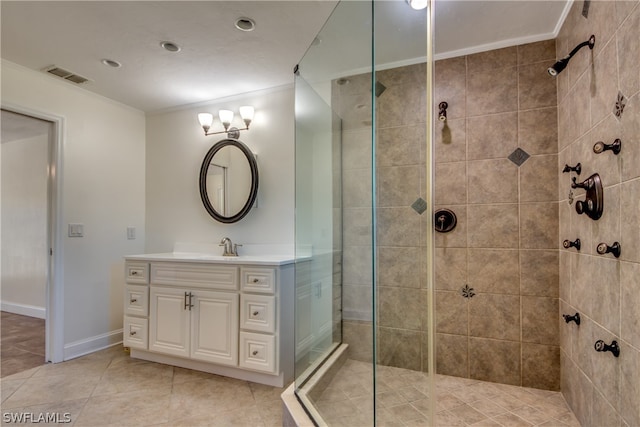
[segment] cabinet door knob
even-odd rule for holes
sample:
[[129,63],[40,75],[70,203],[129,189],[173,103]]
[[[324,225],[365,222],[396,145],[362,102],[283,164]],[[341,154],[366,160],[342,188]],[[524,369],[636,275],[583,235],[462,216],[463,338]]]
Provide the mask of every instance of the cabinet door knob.
[[254,278],[253,281],[253,283],[258,283],[260,280],[258,278]]
[[255,311],[251,314],[253,314],[253,316],[257,316],[259,313],[259,311]]
[[130,301],[131,305],[132,304],[137,302],[137,299],[135,298],[131,298]]
[[253,357],[254,356],[258,355],[258,351],[256,350],[255,349],[252,353]]
[[131,331],[130,334],[130,336],[135,336],[137,332],[135,331]]

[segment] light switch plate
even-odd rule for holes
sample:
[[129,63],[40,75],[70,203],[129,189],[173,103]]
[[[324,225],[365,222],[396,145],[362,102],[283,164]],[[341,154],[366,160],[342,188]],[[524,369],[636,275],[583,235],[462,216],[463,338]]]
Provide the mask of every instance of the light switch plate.
[[127,239],[130,240],[135,240],[136,238],[136,227],[130,226],[128,226],[127,229]]
[[83,232],[83,224],[79,224],[75,223],[74,224],[70,223],[68,225],[68,236],[71,237],[83,237],[84,233]]

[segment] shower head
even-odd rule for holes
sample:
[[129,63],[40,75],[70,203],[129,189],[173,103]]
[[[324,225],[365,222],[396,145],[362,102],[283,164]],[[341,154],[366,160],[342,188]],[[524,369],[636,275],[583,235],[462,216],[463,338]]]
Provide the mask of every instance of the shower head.
[[548,68],[548,74],[554,77],[565,69],[568,64],[570,60],[582,47],[587,46],[592,50],[595,44],[595,36],[591,35],[587,41],[581,43],[574,48],[569,54],[558,61],[552,66]]

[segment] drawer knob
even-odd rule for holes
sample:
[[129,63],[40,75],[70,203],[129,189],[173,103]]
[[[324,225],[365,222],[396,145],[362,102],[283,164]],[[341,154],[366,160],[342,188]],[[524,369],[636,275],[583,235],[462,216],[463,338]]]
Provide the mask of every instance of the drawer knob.
[[255,311],[251,314],[253,314],[253,316],[258,316],[259,315],[259,311]]
[[135,331],[131,331],[130,334],[130,336],[134,336],[138,333]]
[[134,276],[138,275],[138,271],[135,271],[135,270],[131,272],[131,275]]
[[255,349],[252,353],[253,357],[254,356],[258,355],[259,352],[256,350]]
[[137,299],[135,298],[131,298],[130,301],[131,305],[132,304],[137,302]]
[[253,283],[259,283],[260,280],[258,278],[254,278],[253,281]]

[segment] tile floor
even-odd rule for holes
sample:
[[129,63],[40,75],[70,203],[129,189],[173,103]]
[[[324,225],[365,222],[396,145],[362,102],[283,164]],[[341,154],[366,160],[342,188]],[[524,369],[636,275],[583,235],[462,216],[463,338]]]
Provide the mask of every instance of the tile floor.
[[[517,426],[576,427],[580,425],[560,393],[535,389],[485,382],[441,375],[436,375],[437,394],[435,423],[437,427],[452,426]],[[392,367],[378,367],[376,387],[378,409],[377,416],[378,426],[426,426],[427,420],[429,387],[428,378],[424,373]],[[372,425],[372,369],[370,363],[347,360],[315,404],[329,425],[350,427]]]
[[41,365],[45,363],[45,320],[31,317],[14,314],[2,311],[0,314],[0,376],[3,377]]

